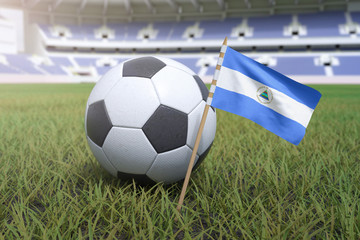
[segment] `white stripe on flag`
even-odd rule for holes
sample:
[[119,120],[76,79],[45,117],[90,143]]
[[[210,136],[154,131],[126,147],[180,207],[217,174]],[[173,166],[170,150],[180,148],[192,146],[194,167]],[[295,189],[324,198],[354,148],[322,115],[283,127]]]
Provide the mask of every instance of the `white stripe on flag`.
[[[297,122],[304,126],[306,128],[310,120],[313,110],[305,105],[297,101],[283,93],[275,89],[268,87],[271,91],[273,95],[273,100],[267,104],[262,104],[265,106],[284,116]],[[265,85],[248,77],[240,72],[230,69],[226,67],[222,66],[217,83],[217,87],[220,87],[227,90],[241,94],[253,99],[261,104],[258,99],[258,89]]]

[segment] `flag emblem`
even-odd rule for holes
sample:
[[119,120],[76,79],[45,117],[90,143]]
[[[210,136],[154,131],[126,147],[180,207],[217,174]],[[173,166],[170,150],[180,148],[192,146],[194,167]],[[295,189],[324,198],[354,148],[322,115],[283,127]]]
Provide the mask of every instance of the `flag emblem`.
[[257,91],[257,97],[260,103],[267,104],[269,104],[273,99],[273,95],[270,89],[265,86],[260,87]]

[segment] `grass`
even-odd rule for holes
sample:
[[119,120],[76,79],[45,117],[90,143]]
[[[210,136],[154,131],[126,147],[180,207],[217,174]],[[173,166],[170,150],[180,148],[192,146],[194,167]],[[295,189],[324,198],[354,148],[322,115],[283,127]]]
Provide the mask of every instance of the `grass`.
[[[181,218],[175,210],[182,183],[168,186],[159,184],[151,187],[142,187],[113,178],[101,168],[87,146],[84,130],[84,113],[86,101],[93,85],[81,84],[77,85],[0,85],[0,239],[206,239],[360,239],[360,86],[313,86],[324,94],[308,126],[307,134],[299,146],[294,146],[247,119],[218,110],[217,115],[218,122],[216,138],[211,151],[199,169],[192,176]],[[173,221],[177,215],[179,222]]]

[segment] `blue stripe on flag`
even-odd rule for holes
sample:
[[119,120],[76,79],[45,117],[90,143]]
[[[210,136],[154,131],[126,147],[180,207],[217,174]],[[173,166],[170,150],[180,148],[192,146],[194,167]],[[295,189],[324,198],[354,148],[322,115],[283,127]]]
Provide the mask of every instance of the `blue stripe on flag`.
[[242,116],[251,120],[277,135],[294,144],[298,145],[304,136],[305,134],[305,127],[297,122],[290,119],[246,96],[241,94],[226,90],[220,87],[216,87],[213,99],[211,105],[216,108],[217,108]]
[[316,90],[305,85],[299,83],[279,73],[274,70],[263,65],[245,56],[234,50],[227,46],[227,48],[222,66],[232,69],[241,73],[271,88],[273,88],[285,94],[299,102],[315,110],[315,108],[321,97],[321,93]]

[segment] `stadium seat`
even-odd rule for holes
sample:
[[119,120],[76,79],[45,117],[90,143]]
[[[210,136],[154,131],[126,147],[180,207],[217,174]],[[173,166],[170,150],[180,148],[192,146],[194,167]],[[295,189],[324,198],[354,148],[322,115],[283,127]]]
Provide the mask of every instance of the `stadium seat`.
[[339,60],[339,65],[337,66],[333,66],[333,69],[334,75],[360,75],[360,67],[359,69],[360,63],[360,56],[340,56],[336,58],[340,59]]
[[223,39],[225,35],[230,37],[233,29],[234,28],[240,24],[241,24],[242,20],[241,18],[230,18],[223,21],[215,20],[201,21],[199,27],[203,29],[205,29],[204,30],[201,41],[202,40]]
[[164,41],[169,40],[171,32],[172,32],[173,27],[175,24],[175,22],[154,22],[152,27],[158,31],[155,39],[150,39],[148,40],[155,41]]
[[284,28],[285,26],[290,24],[291,22],[291,15],[274,15],[276,16],[258,17],[252,17],[248,18],[248,26],[253,28],[253,33],[252,38],[280,38],[284,37]]
[[19,74],[23,73],[21,72],[17,69],[14,68],[14,67],[6,65],[2,63],[0,63],[0,73],[7,74]]
[[324,68],[320,66],[316,66],[315,64],[314,57],[277,57],[276,60],[277,61],[276,65],[272,67],[273,69],[286,75],[314,75],[312,76],[321,75],[325,75]]
[[306,26],[307,30],[307,37],[323,37],[336,36],[340,36],[339,25],[347,23],[346,22],[345,16],[344,12],[322,12],[318,13],[298,14],[299,23]]
[[35,68],[34,64],[30,63],[32,62],[28,60],[28,57],[30,56],[21,54],[19,55],[8,54],[7,53],[6,58],[10,66],[14,67],[14,68],[23,73],[32,74],[43,74],[42,72]]
[[174,26],[173,24],[172,33],[170,35],[169,40],[184,40],[183,35],[187,28],[193,25],[194,25],[195,22],[193,21],[184,21],[177,23]]
[[126,34],[125,40],[130,41],[136,41],[143,40],[138,38],[138,34],[141,29],[146,28],[148,24],[143,22],[131,22],[133,23],[128,23],[127,26],[126,30],[127,36]]
[[[302,13],[294,16],[287,14],[241,18],[227,18],[223,20],[204,20],[197,22],[193,21],[167,22],[151,22],[110,23],[105,26],[93,24],[84,24],[83,26],[73,25],[55,26],[39,24],[39,27],[46,37],[50,39],[60,39],[59,32],[64,31],[64,37],[69,40],[100,41],[98,40],[119,41],[139,41],[143,40],[156,41],[174,41],[193,40],[202,41],[223,39],[225,35],[232,39],[246,38],[259,39],[287,38],[291,36],[297,35],[302,38],[307,37],[336,37],[344,34],[340,27],[347,24],[344,12],[319,12],[317,13]],[[355,25],[360,23],[360,14],[353,12],[351,16]],[[56,27],[60,29],[55,31]]]

